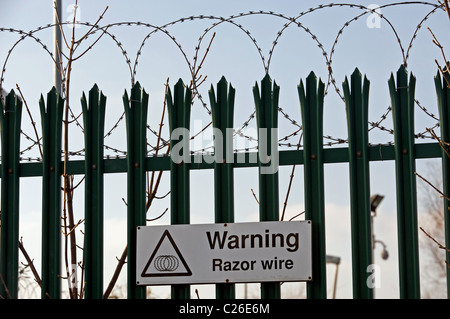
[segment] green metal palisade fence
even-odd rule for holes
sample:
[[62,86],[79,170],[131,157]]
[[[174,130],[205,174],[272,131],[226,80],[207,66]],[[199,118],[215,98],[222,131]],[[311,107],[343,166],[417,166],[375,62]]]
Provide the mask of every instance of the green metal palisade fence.
[[[343,84],[348,133],[348,147],[323,148],[324,83],[312,73],[298,85],[299,102],[303,126],[304,148],[298,150],[278,151],[280,165],[303,165],[306,219],[313,221],[313,280],[307,283],[307,298],[326,298],[326,272],[324,174],[324,165],[336,163],[349,163],[351,209],[353,294],[354,298],[373,298],[373,291],[367,284],[367,267],[372,264],[371,245],[369,163],[375,161],[395,161],[396,172],[400,298],[420,298],[415,159],[442,158],[444,190],[448,195],[450,184],[450,158],[438,142],[414,144],[414,101],[415,77],[402,66],[388,82],[394,127],[395,144],[371,146],[368,140],[369,81],[357,70]],[[189,176],[192,169],[214,169],[215,222],[232,224],[234,216],[233,175],[235,170],[244,167],[259,167],[260,172],[268,164],[249,160],[254,153],[247,153],[244,161],[237,161],[237,153],[230,159],[231,139],[224,138],[221,161],[196,163],[175,162],[168,156],[146,157],[146,124],[149,96],[137,82],[123,98],[126,119],[127,159],[108,159],[103,156],[103,144],[106,98],[95,84],[88,97],[83,94],[81,101],[83,112],[85,143],[85,160],[70,160],[67,164],[67,174],[85,175],[85,253],[86,298],[101,298],[103,286],[103,178],[105,173],[127,173],[128,251],[128,298],[145,298],[145,288],[136,285],[136,227],[145,225],[146,171],[171,171],[171,224],[190,224],[189,199]],[[19,207],[19,183],[25,177],[42,176],[43,193],[42,210],[42,298],[60,298],[60,244],[61,180],[62,168],[61,147],[63,99],[52,89],[40,102],[43,142],[43,162],[21,163],[19,159],[22,103],[13,91],[6,97],[0,117],[2,153],[1,172],[1,206],[0,295],[18,298]],[[267,75],[253,89],[258,128],[266,128],[269,133],[278,128],[278,110],[279,86]],[[222,77],[215,90],[212,85],[209,92],[213,128],[225,133],[227,128],[233,127],[235,89]],[[192,93],[180,80],[166,96],[170,130],[181,129],[189,130]],[[271,174],[259,174],[260,190],[260,221],[279,220],[278,172]],[[438,72],[435,81],[440,118],[441,137],[444,142],[450,142],[450,90]],[[280,282],[261,284],[261,298],[280,298]],[[235,298],[234,284],[217,284],[216,298]],[[190,298],[190,285],[173,285],[172,298]],[[450,245],[450,223],[445,213],[446,244]],[[447,290],[450,295],[450,272],[447,268]],[[447,213],[450,203],[444,198],[444,208]],[[171,139],[171,147],[177,142]]]

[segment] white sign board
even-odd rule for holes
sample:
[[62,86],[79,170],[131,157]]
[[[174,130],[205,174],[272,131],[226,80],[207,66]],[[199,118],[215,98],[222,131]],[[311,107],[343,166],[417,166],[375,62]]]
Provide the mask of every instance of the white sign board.
[[137,232],[137,276],[136,280],[138,285],[198,284],[217,283],[260,282],[277,281],[307,281],[312,280],[311,236],[311,221],[287,221],[279,222],[231,223],[225,224],[200,224],[138,227]]

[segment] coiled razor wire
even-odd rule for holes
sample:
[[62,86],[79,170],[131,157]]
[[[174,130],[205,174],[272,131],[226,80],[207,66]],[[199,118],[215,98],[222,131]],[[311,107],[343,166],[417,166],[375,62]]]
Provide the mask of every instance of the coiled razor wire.
[[[344,3],[337,3],[321,4],[303,11],[294,17],[289,17],[283,14],[270,11],[252,11],[232,15],[227,18],[210,15],[198,15],[178,19],[160,26],[142,22],[118,22],[102,26],[85,22],[75,22],[75,24],[91,28],[83,40],[98,32],[112,40],[121,52],[130,73],[130,84],[134,85],[138,69],[138,65],[142,52],[152,35],[161,33],[168,37],[178,48],[188,67],[192,77],[191,84],[195,98],[199,100],[206,112],[210,115],[211,111],[198,90],[199,80],[197,73],[199,66],[199,59],[200,49],[204,40],[208,34],[221,24],[229,24],[245,34],[253,44],[262,63],[265,73],[269,73],[272,57],[281,38],[289,27],[295,26],[310,36],[322,53],[328,72],[328,77],[325,90],[325,96],[332,85],[341,99],[344,99],[336,83],[333,72],[332,61],[340,38],[346,29],[354,22],[368,14],[376,14],[388,24],[396,39],[402,55],[402,64],[407,66],[409,56],[418,32],[431,15],[441,10],[445,11],[443,5],[422,1],[408,1],[380,5],[375,9],[360,4]],[[318,36],[299,19],[316,11],[337,7],[354,8],[363,11],[345,23],[338,31],[329,54],[325,49]],[[406,50],[392,22],[377,9],[405,5],[420,5],[431,8],[420,21],[415,30]],[[248,29],[238,22],[241,17],[263,15],[285,20],[286,24],[278,31],[266,58],[257,40]],[[194,22],[199,20],[212,20],[212,24],[203,31],[196,44],[192,61],[188,56],[179,42],[168,30],[172,26],[183,23]],[[6,67],[15,48],[26,39],[34,39],[56,64],[54,55],[38,36],[39,32],[57,26],[61,27],[66,24],[73,25],[73,22],[62,22],[57,24],[48,24],[27,32],[23,30],[12,28],[0,28],[0,32],[18,33],[19,38],[8,51],[1,70],[0,79],[0,92],[5,79]],[[110,31],[117,27],[142,27],[152,29],[143,39],[138,49],[133,64],[127,51],[116,35]],[[293,131],[279,139],[279,147],[301,148],[301,139],[290,142],[292,138],[301,136],[302,126],[280,106],[279,111],[283,118],[292,125]],[[148,145],[147,156],[157,156],[159,151],[167,147],[169,143],[169,138],[164,138],[151,126],[147,125],[148,132],[160,139],[159,145]],[[41,138],[33,138],[28,134],[22,131],[24,138],[31,143],[20,152],[21,161],[42,161],[39,157],[26,156],[26,153],[42,143]],[[245,130],[256,116],[254,110],[248,118],[238,129],[234,129],[234,138],[240,137],[246,139],[248,143],[257,141],[257,137],[245,135]],[[389,105],[386,110],[377,121],[369,121],[369,131],[376,129],[393,135],[393,130],[382,125],[392,109]],[[105,158],[125,158],[127,152],[105,144]],[[324,135],[324,146],[330,146],[347,143],[347,139]],[[124,112],[105,134],[105,139],[111,136],[124,120]],[[437,117],[426,109],[417,99],[416,104],[425,114],[436,122],[432,129],[439,126]],[[83,126],[79,119],[81,114],[75,115],[70,107],[70,115],[74,124],[83,132]],[[415,134],[416,139],[433,138],[426,130]],[[214,150],[212,146],[192,151],[191,154],[200,154]],[[257,145],[233,150],[235,152],[246,152],[257,149]],[[71,151],[69,156],[84,156],[84,149]],[[204,128],[199,132],[194,132],[192,139],[200,135]],[[75,48],[75,51],[81,43],[80,41]],[[87,50],[93,49],[94,43]],[[65,68],[59,73],[64,74]],[[64,86],[65,79],[61,78]],[[394,143],[390,140],[387,144]]]

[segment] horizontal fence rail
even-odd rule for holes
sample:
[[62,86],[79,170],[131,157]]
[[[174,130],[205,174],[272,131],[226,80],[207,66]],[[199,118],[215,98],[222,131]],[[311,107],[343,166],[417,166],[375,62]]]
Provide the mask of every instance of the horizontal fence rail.
[[[233,175],[239,168],[257,167],[259,171],[260,221],[279,221],[278,170],[270,170],[271,166],[303,165],[306,219],[312,220],[313,280],[307,283],[307,298],[326,298],[326,276],[324,164],[348,163],[349,169],[351,210],[352,276],[354,298],[373,298],[373,290],[366,284],[367,268],[372,262],[370,215],[370,161],[394,161],[396,174],[400,292],[400,298],[420,298],[416,185],[415,164],[416,159],[442,158],[444,191],[449,191],[449,158],[448,153],[450,90],[438,72],[435,79],[442,142],[416,143],[414,134],[415,78],[403,65],[390,79],[387,86],[390,92],[395,144],[370,145],[368,139],[369,80],[362,76],[358,69],[342,83],[348,132],[348,147],[324,148],[323,123],[325,85],[313,72],[297,86],[302,121],[303,149],[278,151],[279,86],[267,75],[253,89],[258,131],[258,152],[232,153],[232,136],[223,135],[222,144],[215,138],[215,162],[210,161],[205,154],[191,154],[189,140],[173,132],[189,131],[192,96],[192,92],[181,80],[165,94],[171,135],[170,144],[171,153],[163,156],[147,156],[147,120],[149,96],[138,82],[123,97],[126,126],[127,145],[126,158],[104,158],[104,127],[107,100],[98,87],[94,86],[87,97],[83,94],[81,101],[83,111],[85,159],[63,162],[61,155],[63,100],[53,88],[40,102],[42,129],[42,161],[29,163],[20,161],[20,141],[22,102],[13,91],[6,96],[0,117],[2,154],[1,160],[1,205],[0,296],[16,298],[18,293],[19,229],[19,186],[23,177],[42,176],[42,298],[60,298],[60,250],[61,178],[62,174],[85,175],[85,231],[84,268],[86,279],[85,298],[103,298],[103,216],[104,174],[127,173],[127,199],[128,231],[127,244],[128,298],[145,298],[145,288],[136,285],[136,227],[146,225],[146,171],[170,171],[171,224],[190,224],[190,171],[208,169],[214,170],[215,223],[234,223]],[[233,127],[235,89],[223,77],[215,88],[211,87],[209,94],[213,127],[223,133]],[[261,298],[280,298],[280,282],[261,284]],[[235,290],[233,285],[217,284],[216,298],[235,298]],[[190,298],[190,285],[172,285],[172,298]],[[449,245],[450,227],[445,213],[446,240]],[[178,149],[182,150],[179,158],[173,157]],[[444,199],[445,210],[450,206],[448,200]]]

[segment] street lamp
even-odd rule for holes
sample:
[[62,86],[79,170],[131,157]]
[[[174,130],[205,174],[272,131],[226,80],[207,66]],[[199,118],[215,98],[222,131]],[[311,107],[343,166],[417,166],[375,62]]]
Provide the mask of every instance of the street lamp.
[[389,256],[389,254],[386,248],[386,244],[383,242],[379,240],[374,240],[374,244],[377,243],[378,243],[382,244],[383,248],[383,251],[381,253],[381,257],[383,260],[387,260]]
[[383,250],[381,253],[381,258],[384,260],[388,259],[389,255],[387,250],[386,247],[387,247],[385,243],[380,240],[376,240],[375,237],[373,230],[373,220],[376,215],[376,210],[379,205],[384,198],[384,196],[377,194],[371,196],[370,200],[371,212],[371,216],[372,236],[372,250],[376,249],[375,248],[375,243],[379,243],[383,246]]
[[[382,244],[383,248],[383,250],[381,254],[381,258],[385,261],[388,257],[388,253],[386,249],[386,245],[381,241],[380,240],[376,240],[375,237],[373,230],[373,224],[374,218],[376,215],[376,210],[379,205],[384,198],[384,196],[377,194],[371,196],[370,200],[371,218],[372,240],[372,264],[374,261],[374,254],[375,244],[378,243]],[[373,298],[375,298],[375,291],[373,291]]]
[[373,195],[372,195],[370,199],[371,211],[374,214],[372,215],[376,215],[376,209],[384,198],[384,196],[377,194]]

